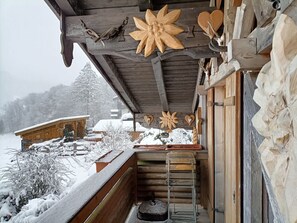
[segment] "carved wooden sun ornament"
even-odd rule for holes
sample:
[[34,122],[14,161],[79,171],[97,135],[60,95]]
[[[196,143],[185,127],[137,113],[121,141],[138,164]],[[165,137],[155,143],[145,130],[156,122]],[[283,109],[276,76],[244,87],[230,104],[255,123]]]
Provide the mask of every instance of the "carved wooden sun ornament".
[[168,5],[166,5],[158,12],[157,17],[149,8],[146,12],[145,17],[146,22],[137,17],[133,17],[136,26],[139,30],[130,33],[130,36],[134,39],[140,42],[137,48],[136,53],[140,53],[145,46],[144,52],[144,56],[147,57],[152,54],[156,47],[163,53],[165,50],[166,46],[175,49],[184,49],[183,44],[174,36],[184,31],[183,29],[173,24],[173,23],[177,21],[180,15],[181,11],[180,9],[173,10],[168,13]]
[[178,120],[176,116],[177,112],[175,112],[172,114],[171,115],[169,111],[167,113],[163,111],[162,114],[163,117],[160,117],[161,121],[160,120],[161,128],[166,128],[166,127],[168,128],[167,132],[171,132],[173,127],[174,128],[175,128],[177,123],[178,123]]

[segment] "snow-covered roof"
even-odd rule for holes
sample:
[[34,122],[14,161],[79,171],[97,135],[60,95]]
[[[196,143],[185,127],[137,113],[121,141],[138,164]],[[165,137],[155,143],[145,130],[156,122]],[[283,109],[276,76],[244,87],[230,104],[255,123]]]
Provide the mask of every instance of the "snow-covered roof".
[[132,113],[126,113],[122,115],[121,120],[125,121],[123,120],[129,120],[133,119],[133,117]]
[[54,123],[62,121],[68,121],[73,120],[88,119],[89,117],[89,115],[83,115],[79,116],[64,117],[56,119],[50,121],[37,124],[33,126],[28,127],[14,132],[16,134],[14,135],[19,135],[24,132],[35,129],[42,127],[46,125],[54,124]]
[[[102,119],[94,126],[93,131],[97,132],[106,131],[111,127],[115,129],[119,128],[123,128],[127,131],[134,131],[133,128],[133,120],[130,120],[124,121],[120,119]],[[146,131],[147,129],[142,126],[137,122],[136,123],[136,131]]]

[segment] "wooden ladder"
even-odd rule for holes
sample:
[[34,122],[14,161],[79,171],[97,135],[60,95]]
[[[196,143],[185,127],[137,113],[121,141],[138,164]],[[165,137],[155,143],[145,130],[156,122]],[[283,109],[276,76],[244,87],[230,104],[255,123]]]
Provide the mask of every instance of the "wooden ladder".
[[[196,222],[197,220],[196,192],[196,160],[193,152],[183,151],[173,151],[168,153],[167,152],[166,161],[167,176],[168,194],[168,223],[172,220],[181,220],[191,222]],[[192,217],[188,213],[181,210],[176,210],[176,206],[173,202],[173,213],[170,212],[170,205],[172,194],[174,198],[174,188],[190,188],[192,193]]]

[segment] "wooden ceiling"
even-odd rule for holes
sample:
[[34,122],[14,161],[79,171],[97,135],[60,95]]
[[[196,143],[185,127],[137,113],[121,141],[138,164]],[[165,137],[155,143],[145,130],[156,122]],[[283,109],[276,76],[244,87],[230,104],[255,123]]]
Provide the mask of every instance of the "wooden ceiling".
[[[208,46],[209,39],[197,24],[197,17],[201,11],[210,11],[214,9],[209,7],[209,1],[189,0],[161,0],[157,1],[139,0],[119,0],[115,1],[109,0],[45,0],[49,6],[61,21],[61,37],[63,41],[62,45],[64,52],[64,61],[71,65],[72,43],[78,43],[92,61],[96,67],[131,111],[139,117],[143,117],[144,114],[159,114],[163,111],[177,112],[181,114],[193,113],[198,101],[196,86],[200,84],[201,74],[199,67],[199,59],[218,57],[218,53],[211,51]],[[176,36],[186,47],[182,50],[174,50],[168,49],[162,54],[156,50],[152,55],[146,58],[141,54],[135,54],[138,43],[130,37],[129,33],[136,30],[133,17],[145,18],[145,9],[158,10],[168,3],[169,11],[176,8],[182,9],[181,16],[175,24],[181,27],[186,31]],[[128,22],[124,29],[123,35],[113,39],[95,42],[86,32],[83,26],[82,21],[88,29],[100,34],[111,28],[120,26],[127,16]]]

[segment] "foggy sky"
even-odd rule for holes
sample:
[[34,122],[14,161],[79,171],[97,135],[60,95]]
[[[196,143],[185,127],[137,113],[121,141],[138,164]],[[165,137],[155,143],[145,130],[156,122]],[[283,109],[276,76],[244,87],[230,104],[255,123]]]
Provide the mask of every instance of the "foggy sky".
[[6,102],[23,97],[30,93],[34,93],[43,92],[58,84],[64,84],[68,85],[72,83],[88,60],[78,45],[75,44],[74,57],[70,68],[65,67],[60,51],[60,28],[59,21],[54,14],[43,0],[0,0],[0,109]]

